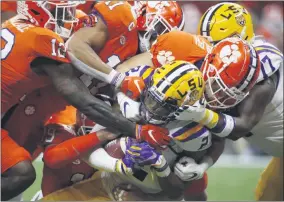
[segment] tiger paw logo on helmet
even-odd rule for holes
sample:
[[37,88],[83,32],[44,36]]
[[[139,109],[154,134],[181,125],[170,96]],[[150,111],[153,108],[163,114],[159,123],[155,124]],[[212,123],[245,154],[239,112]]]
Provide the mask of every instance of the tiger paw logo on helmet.
[[171,51],[159,51],[157,57],[158,62],[162,65],[168,64],[174,61],[175,59],[175,57],[173,56]]
[[239,50],[239,47],[235,44],[231,44],[233,45],[227,45],[222,48],[220,52],[220,56],[223,62],[227,65],[228,65],[233,62],[233,63],[237,63],[238,62],[238,58],[242,55],[241,54]]

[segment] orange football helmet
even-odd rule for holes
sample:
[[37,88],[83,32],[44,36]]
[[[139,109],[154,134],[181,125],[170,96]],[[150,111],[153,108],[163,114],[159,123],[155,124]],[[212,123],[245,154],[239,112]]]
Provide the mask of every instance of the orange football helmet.
[[207,106],[213,109],[227,109],[235,106],[247,96],[255,84],[259,74],[261,65],[259,58],[253,46],[237,37],[226,38],[215,45],[210,53],[208,53],[201,68],[206,83],[205,94],[205,99],[207,103]]
[[134,10],[136,14],[137,20],[137,27],[139,32],[140,46],[140,50],[143,52],[150,50],[150,40],[152,36],[156,36],[155,37],[173,30],[182,30],[184,26],[184,18],[182,10],[178,3],[175,1],[135,1],[134,6]]
[[46,28],[52,30],[60,36],[64,38],[69,38],[73,31],[74,26],[77,24],[78,20],[75,15],[76,15],[76,7],[81,3],[77,1],[17,1],[17,11],[19,15],[37,26]]

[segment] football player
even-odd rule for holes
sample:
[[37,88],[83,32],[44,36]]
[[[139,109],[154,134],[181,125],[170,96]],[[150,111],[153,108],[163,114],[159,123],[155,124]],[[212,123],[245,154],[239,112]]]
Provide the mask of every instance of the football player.
[[[67,161],[65,157],[66,153],[70,153],[72,151],[66,151],[66,147],[62,146],[62,143],[67,144],[77,144],[75,145],[83,144],[92,144],[90,138],[80,139],[76,138],[78,135],[82,136],[87,135],[87,130],[78,130],[78,129],[91,127],[93,129],[94,123],[88,119],[86,123],[86,117],[78,113],[80,115],[76,115],[77,111],[74,107],[68,106],[65,110],[53,115],[45,124],[44,133],[42,144],[44,148],[43,163],[44,161],[43,176],[41,186],[43,197],[51,193],[56,191],[67,187],[86,179],[90,178],[94,173],[95,169],[89,166],[81,159],[76,159],[74,158],[69,161]],[[90,136],[98,136],[99,138],[102,136],[112,136],[112,138],[117,137],[109,133],[105,133],[104,131],[99,131],[95,133],[88,134]],[[85,132],[80,134],[79,131]],[[77,117],[79,120],[73,118]],[[81,118],[85,120],[80,120]]]
[[[111,84],[119,86],[124,79],[124,74],[120,73],[114,69],[123,61],[130,57],[134,56],[138,51],[138,46],[140,43],[144,44],[147,37],[158,33],[158,31],[162,33],[170,31],[174,29],[181,29],[183,24],[183,18],[181,9],[176,2],[150,2],[143,5],[143,11],[137,19],[137,24],[134,15],[136,13],[129,3],[125,2],[109,1],[97,3],[93,12],[93,14],[89,17],[94,17],[93,22],[95,22],[96,26],[87,25],[75,33],[68,42],[68,51],[73,64],[81,71],[85,72],[86,74]],[[145,34],[138,39],[137,32],[139,27]]]
[[[247,67],[242,73],[246,75],[249,71],[251,80],[250,84],[248,81],[248,87],[243,90],[246,94],[254,85],[259,73],[260,69],[260,62],[256,53],[252,46],[237,38],[230,38],[230,39],[222,41],[211,50],[207,55],[204,63],[203,64],[203,70],[207,66],[215,61],[222,61],[220,58],[231,54],[231,52],[238,55],[230,58],[225,58],[224,61],[227,59],[227,68],[230,69],[230,68],[234,69],[239,66]],[[219,131],[218,127],[220,127],[219,122],[223,120],[214,113],[210,111],[205,110],[201,107],[190,107],[191,111],[195,108],[196,113],[191,114],[186,112],[189,110],[184,110],[181,115],[177,115],[176,119],[181,120],[188,120],[196,122],[200,122],[201,124],[214,131],[215,126]],[[141,114],[139,110],[140,105],[125,98],[120,104],[122,112],[125,116],[133,120],[138,120],[141,118]],[[192,175],[193,170],[199,173],[202,166],[196,164],[188,163],[186,167],[181,164],[178,166],[184,170],[178,174],[182,179],[187,175]],[[222,101],[232,102],[233,98],[238,98],[241,102],[242,94],[235,88],[233,92],[238,93],[238,96],[232,97],[229,101],[224,100]],[[205,79],[208,79],[206,89],[206,91],[212,89],[212,87],[208,86],[212,82],[205,75]],[[215,91],[221,94],[218,96],[225,96],[217,89],[213,89],[216,90],[208,95],[214,95]],[[124,92],[134,95],[130,87],[124,91]],[[123,107],[126,101],[129,105],[128,110]],[[219,83],[215,82],[214,87],[218,86],[219,88]],[[230,63],[230,59],[234,59],[234,63]],[[230,49],[226,50],[231,47],[234,49],[229,53]],[[223,67],[223,63],[219,64],[220,68]],[[188,158],[188,162],[192,162],[192,159]],[[232,92],[229,91],[229,95],[233,96]],[[210,71],[218,72],[211,68]],[[230,79],[232,85],[234,80]],[[183,158],[184,162],[183,163],[187,161]],[[213,121],[214,123],[210,122],[209,120]],[[184,172],[185,175],[181,174]],[[134,84],[134,89],[136,88]],[[211,55],[214,54],[214,57]],[[177,57],[180,55],[176,55]],[[228,120],[228,124],[230,123]]]
[[[105,45],[101,51],[99,55],[104,61],[109,57],[112,62],[114,50],[115,50],[116,55],[115,57],[119,56],[122,61],[127,57],[136,54],[136,49],[130,48],[123,43],[117,42],[121,39],[119,37],[119,32],[125,33],[127,34],[127,38],[133,38],[133,40],[138,36],[135,32],[129,31],[124,25],[133,22],[133,18],[131,18],[131,11],[129,6],[127,2],[117,2],[116,5],[113,1],[110,5],[110,2],[100,2],[95,5],[93,13],[100,13],[100,17],[110,22],[111,23],[107,23],[108,28],[110,31],[113,30],[116,25],[120,25],[121,29],[118,33],[117,30],[114,36],[110,36],[115,39],[109,39],[108,40]],[[93,26],[97,24],[97,15],[91,15],[86,18],[81,19],[82,26],[88,26],[81,29],[95,29]],[[83,75],[80,77],[83,81],[90,89],[93,94],[97,92],[98,85],[93,84],[97,81],[92,82],[92,78],[86,75]],[[121,15],[120,11],[124,11],[124,13],[128,13],[130,17],[128,20]],[[40,120],[39,126],[43,120],[36,117],[32,123],[33,125]],[[26,101],[25,101],[25,105],[35,105]],[[118,18],[111,18],[109,17],[117,14]],[[29,100],[32,101],[31,96],[29,96]],[[47,103],[42,103],[41,105],[49,104]],[[117,6],[119,6],[115,9],[111,9]],[[41,93],[42,96],[47,93]],[[165,21],[164,17],[160,17]],[[114,44],[113,40],[117,40]],[[87,149],[89,145],[85,145]],[[167,13],[170,12],[166,9]],[[13,130],[12,126],[10,130]],[[37,138],[31,138],[35,140]],[[150,17],[148,15],[147,19]],[[129,44],[132,42],[130,40]],[[124,35],[121,36],[124,38]],[[120,63],[120,61],[117,62]]]
[[[78,21],[74,16],[77,4],[76,2],[54,2],[44,1],[38,2],[26,1],[18,2],[18,9],[19,15],[9,20],[2,26],[1,35],[1,61],[2,65],[1,82],[2,98],[1,96],[2,117],[7,120],[19,101],[24,99],[24,95],[29,93],[37,88],[41,88],[53,83],[58,91],[72,104],[89,116],[96,119],[98,114],[94,108],[99,107],[99,110],[104,109],[113,117],[115,122],[110,125],[114,128],[119,119],[119,115],[115,116],[110,108],[102,102],[90,95],[88,90],[81,81],[73,75],[73,70],[65,53],[64,38],[68,38]],[[17,195],[28,187],[35,180],[35,173],[30,161],[30,156],[27,151],[21,147],[9,137],[7,130],[1,129],[2,134],[1,139],[2,150],[1,154],[2,182],[1,190],[3,194],[2,196],[5,200]],[[26,116],[33,115],[36,109],[32,106],[21,106]],[[136,131],[134,125],[126,128],[134,134],[141,132],[145,134],[145,130]],[[120,116],[125,122],[121,128],[123,131],[127,123],[132,124],[131,122]],[[102,116],[98,121],[104,120],[106,116]],[[19,63],[18,58],[26,58]],[[106,125],[110,124],[110,119],[107,119]],[[21,43],[27,39],[28,43]],[[13,134],[14,138],[18,134]],[[23,123],[22,126],[27,126]],[[5,127],[3,123],[2,127]]]
[[[169,166],[160,154],[156,154],[157,158],[145,160],[158,169],[152,171],[149,166],[142,169],[142,171],[137,174],[132,175],[133,170],[129,169],[129,165],[125,164],[125,174],[119,174],[112,171],[112,159],[99,148],[85,159],[89,162],[89,164],[97,168],[109,171],[110,173],[105,172],[102,175],[102,180],[107,193],[111,193],[111,198],[116,198],[115,194],[113,191],[114,188],[122,183],[130,182],[139,188],[149,196],[141,199],[148,200],[153,199],[150,194],[154,194],[153,197],[164,197],[176,193],[175,197],[179,197],[183,196],[182,189],[178,190],[172,187],[174,185],[163,183],[158,183],[157,179],[157,175],[164,180],[174,177],[170,173]],[[158,102],[153,106],[159,108],[160,112],[170,110],[174,111],[185,102],[189,104],[195,103],[203,94],[204,84],[202,81],[202,75],[195,66],[182,61],[178,61],[167,66],[164,66],[154,73],[154,69],[147,67],[141,67],[133,73],[144,73],[144,79],[148,80],[147,84],[153,83],[153,88],[163,80],[166,74],[168,79],[172,78],[171,75],[180,78],[176,80],[173,85],[169,84],[171,86],[166,93],[165,98],[166,100],[162,106],[163,107],[157,107],[162,103]],[[175,149],[180,153],[183,149],[187,150],[187,154],[198,152],[200,152],[195,158],[200,160],[202,155],[206,153],[206,149],[211,146],[211,138],[207,130],[202,130],[197,124],[193,125],[189,125],[188,122],[172,122],[171,134],[176,141],[178,145]],[[177,155],[169,149],[163,151],[168,162],[173,163]],[[148,121],[152,123],[162,122],[163,123],[167,123],[170,119],[166,120],[164,119],[170,115],[165,113],[163,118],[157,116]],[[47,197],[47,199],[60,199],[57,194],[67,195],[72,189],[67,189],[60,193],[58,192]],[[76,192],[79,186],[84,187],[91,186],[93,182],[98,182],[97,178],[92,181],[88,181],[81,183],[76,188]],[[147,106],[152,106],[154,101],[153,99],[151,103],[148,102],[152,100],[147,95]],[[191,77],[192,79],[191,85],[195,86],[195,89],[190,90],[189,83],[187,82]],[[143,147],[141,151],[149,152],[149,157],[152,151],[147,150],[148,147]],[[168,189],[173,189],[162,193],[159,192],[166,189],[163,185],[168,186]],[[194,95],[190,98],[186,96],[188,92],[193,92]],[[153,89],[146,90],[145,94],[149,95],[148,92],[154,93]],[[180,94],[175,91],[176,86],[180,92]],[[133,149],[137,148],[138,145],[134,145]],[[167,104],[168,100],[173,102]],[[186,130],[191,126],[191,130]],[[118,101],[122,101],[120,97]],[[49,198],[52,196],[57,198]]]
[[[250,42],[255,48],[260,58],[261,64],[261,70],[257,79],[257,83],[251,91],[240,104],[231,106],[225,105],[220,103],[214,106],[215,102],[209,99],[209,107],[217,111],[224,109],[234,109],[227,113],[235,123],[233,127],[221,136],[236,140],[242,137],[268,154],[274,157],[262,175],[256,190],[256,200],[283,200],[283,196],[282,192],[283,186],[283,88],[283,54],[274,46],[261,37],[254,35],[254,30],[252,20],[250,14],[245,8],[238,4],[234,3],[220,3],[209,8],[205,13],[201,19],[198,31],[203,36],[207,37],[213,44],[223,39],[234,35],[242,38]],[[222,78],[221,80],[227,85],[229,81]],[[233,76],[233,72],[228,72],[229,76]],[[213,96],[219,100],[218,94]],[[231,112],[236,110],[236,113]]]
[[[2,116],[5,113],[9,114],[8,110],[12,108],[26,92],[27,94],[38,87],[39,88],[49,83],[47,76],[40,76],[35,73],[30,66],[36,67],[39,60],[42,60],[42,71],[49,75],[49,71],[55,68],[54,72],[60,69],[60,65],[70,68],[69,62],[64,53],[64,49],[61,50],[63,43],[63,39],[56,33],[43,27],[44,25],[50,25],[51,29],[60,28],[55,22],[54,17],[48,17],[46,12],[45,19],[43,13],[48,11],[41,10],[43,17],[37,16],[33,19],[35,24],[41,22],[42,27],[37,26],[30,22],[29,19],[16,16],[2,25],[1,36],[1,62],[2,66],[1,79],[1,88],[2,92],[1,103]],[[35,177],[34,170],[30,163],[30,157],[27,151],[17,145],[9,136],[6,130],[1,129],[1,142],[2,150],[1,154],[2,182],[1,190],[3,199],[6,200],[20,193],[24,190],[34,181]],[[77,21],[75,17],[66,13],[70,20],[68,23],[64,19],[65,16],[60,16],[63,23],[73,25]],[[50,9],[56,11],[59,9],[60,3],[51,3],[45,2],[43,6],[51,5]],[[62,10],[68,9],[73,10],[77,4],[71,3],[64,3]],[[40,7],[35,3],[29,2],[36,7]],[[26,40],[30,40],[28,43],[22,43]],[[49,63],[45,62],[43,58],[47,61],[52,61]],[[20,62],[16,58],[22,58]],[[58,47],[61,42],[61,48]],[[39,19],[44,19],[43,22]],[[55,51],[56,48],[59,52]],[[54,20],[51,22],[48,20]]]

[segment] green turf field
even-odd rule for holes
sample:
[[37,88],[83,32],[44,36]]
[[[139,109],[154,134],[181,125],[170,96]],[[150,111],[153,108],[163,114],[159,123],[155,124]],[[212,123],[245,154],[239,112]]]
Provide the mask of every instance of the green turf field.
[[[208,194],[209,200],[213,200],[217,201],[224,200],[254,200],[254,190],[258,180],[259,176],[263,169],[261,168],[214,168],[214,167],[209,170],[209,185],[207,190]],[[40,186],[42,174],[42,162],[36,162],[34,163],[37,173],[37,177],[36,181],[24,194],[24,200],[31,200],[35,193],[40,190]]]

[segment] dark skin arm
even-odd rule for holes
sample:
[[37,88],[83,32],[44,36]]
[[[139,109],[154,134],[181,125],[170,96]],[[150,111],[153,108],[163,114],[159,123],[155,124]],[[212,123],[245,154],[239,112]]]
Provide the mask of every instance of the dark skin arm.
[[274,82],[272,78],[270,78],[263,81],[256,85],[255,86],[250,92],[250,93],[246,99],[241,102],[237,109],[239,115],[238,117],[234,117],[235,121],[235,127],[231,134],[227,137],[232,140],[236,140],[240,138],[248,135],[248,134],[252,129],[261,119],[264,113],[266,107],[271,101],[276,90],[276,85],[275,80]]
[[[245,137],[251,135],[250,131],[251,131],[254,126],[260,121],[264,113],[266,107],[271,101],[276,91],[276,75],[275,75],[261,82],[254,86],[247,97],[237,106],[232,110],[233,114],[228,113],[234,118],[235,125],[232,131],[226,138],[233,140],[237,140],[240,138]],[[221,113],[219,113],[220,118],[219,119],[216,127],[220,127],[224,125],[224,118],[221,116],[225,116]]]
[[27,189],[30,185],[32,185],[36,178],[36,174],[34,168],[31,163],[30,161],[22,161],[6,171],[1,175],[1,199],[4,200],[9,200],[12,198],[17,196]]
[[55,64],[49,61],[40,64],[46,64],[34,68],[39,68],[47,74],[51,78],[52,82],[57,90],[69,103],[75,107],[89,118],[97,123],[106,127],[113,132],[120,132],[131,136],[135,135],[135,124],[125,118],[121,115],[113,111],[111,107],[106,104],[102,101],[92,96],[87,88],[74,74],[72,65],[68,64]]
[[212,158],[213,162],[213,164],[215,164],[223,152],[224,151],[225,143],[225,139],[214,136],[212,138],[212,143],[211,147],[208,148],[206,156],[208,156]]

